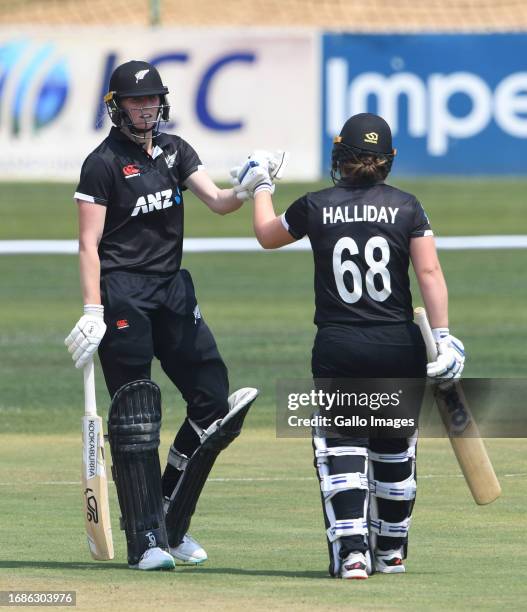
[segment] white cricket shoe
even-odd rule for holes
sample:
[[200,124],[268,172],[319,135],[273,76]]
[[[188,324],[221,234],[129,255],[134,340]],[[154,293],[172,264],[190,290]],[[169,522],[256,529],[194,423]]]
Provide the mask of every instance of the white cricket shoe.
[[197,541],[188,534],[187,533],[184,537],[182,542],[176,547],[172,547],[169,549],[171,554],[175,559],[184,563],[195,564],[202,563],[208,559],[207,553]]
[[153,570],[171,570],[175,568],[175,563],[173,557],[167,552],[158,547],[156,547],[147,549],[140,559],[138,564],[129,566],[130,568],[135,569],[148,571]]
[[363,552],[354,551],[347,556],[342,562],[341,573],[341,578],[346,579],[368,579],[366,556]]
[[405,566],[403,560],[403,553],[401,548],[396,550],[391,550],[385,551],[377,550],[375,553],[375,562],[376,570],[381,573],[405,573]]

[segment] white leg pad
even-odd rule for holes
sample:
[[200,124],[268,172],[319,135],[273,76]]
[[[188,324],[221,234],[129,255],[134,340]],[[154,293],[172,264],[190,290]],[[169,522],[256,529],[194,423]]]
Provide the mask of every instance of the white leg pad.
[[[320,447],[322,446],[320,441],[323,440],[325,445],[325,439],[319,438],[315,438],[316,451],[315,454],[317,458],[323,458],[331,456],[343,456],[348,455],[361,456],[368,457],[368,449],[361,447],[343,446],[326,448],[328,447]],[[317,445],[317,440],[319,441]]]
[[403,500],[409,501],[415,499],[416,493],[416,481],[413,474],[408,478],[402,481],[391,483],[383,482],[373,479],[369,481],[369,492],[377,497],[396,501]]
[[385,463],[397,463],[406,461],[409,459],[415,459],[415,446],[410,446],[407,450],[401,453],[387,454],[389,453],[377,453],[373,451],[369,450],[368,452],[368,456],[371,461],[375,461]]
[[[370,513],[370,536],[372,547],[376,549],[378,536],[399,537],[406,538],[411,522],[410,515],[403,521],[396,523],[387,522],[379,518],[379,512],[377,500],[379,498],[395,501],[411,501],[415,499],[416,494],[415,461],[417,434],[408,439],[408,448],[400,453],[378,453],[370,450],[368,454],[369,460]],[[375,479],[375,467],[374,462],[393,464],[407,462],[411,460],[411,473],[405,480],[397,482],[385,482]]]
[[330,542],[334,542],[343,536],[362,535],[368,535],[368,527],[367,520],[363,519],[350,519],[348,520],[336,520],[327,531],[327,536]]
[[331,474],[321,476],[321,490],[324,494],[326,501],[328,501],[337,493],[345,490],[356,489],[369,490],[369,484],[367,476],[365,473],[343,473],[341,474]]
[[370,518],[370,530],[378,535],[393,537],[406,537],[411,523],[411,517],[409,517],[403,521],[397,523],[393,523],[378,519]]
[[[360,490],[369,491],[368,472],[368,449],[361,447],[347,446],[327,447],[326,439],[314,435],[313,440],[315,448],[316,465],[320,481],[320,485],[324,500],[324,509],[329,527],[326,531],[327,537],[331,547],[331,562],[334,575],[339,575],[341,562],[340,555],[340,537],[359,535],[368,538],[368,529],[367,514],[369,493],[365,495],[363,514],[361,518],[341,520],[337,520],[335,514],[331,500],[339,492],[349,490]],[[356,456],[364,458],[364,472],[355,472],[334,474],[330,474],[330,462],[332,457],[342,457],[344,456]],[[371,561],[368,550],[367,557],[369,571],[371,571]]]

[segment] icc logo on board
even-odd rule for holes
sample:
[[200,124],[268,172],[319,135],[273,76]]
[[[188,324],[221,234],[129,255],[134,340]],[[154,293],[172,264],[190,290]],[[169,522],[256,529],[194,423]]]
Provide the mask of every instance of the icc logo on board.
[[68,96],[69,86],[69,73],[66,60],[58,54],[54,45],[50,43],[35,44],[26,40],[7,43],[0,47],[0,124],[4,131],[15,137],[21,136],[25,132],[36,132],[56,119],[64,108]]
[[[56,120],[64,109],[73,84],[67,60],[61,55],[54,43],[36,43],[29,40],[7,42],[0,48],[0,125],[12,136],[20,136],[27,133],[34,133]],[[213,59],[200,77],[193,102],[194,108],[198,121],[207,129],[219,132],[240,131],[244,125],[244,120],[240,117],[221,118],[215,115],[211,107],[213,85],[224,70],[237,66],[242,68],[255,63],[256,57],[253,52],[238,52],[221,54]],[[106,112],[102,99],[107,92],[110,75],[119,63],[117,54],[109,52],[103,60],[103,69],[98,87],[101,103],[96,107],[92,127],[95,131],[105,128]],[[173,52],[148,58],[151,63],[163,69],[163,65],[172,64],[188,65],[192,58],[186,53]]]

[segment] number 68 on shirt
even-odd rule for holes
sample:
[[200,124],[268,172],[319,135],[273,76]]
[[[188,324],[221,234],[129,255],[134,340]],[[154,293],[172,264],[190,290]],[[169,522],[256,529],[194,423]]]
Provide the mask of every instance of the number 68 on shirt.
[[[390,249],[387,240],[380,236],[374,236],[367,240],[364,251],[364,259],[369,267],[365,275],[365,287],[368,294],[374,301],[383,302],[391,295],[391,283],[390,274],[387,265],[390,259]],[[359,253],[359,248],[355,240],[350,237],[342,237],[337,242],[333,251],[333,269],[336,285],[340,296],[347,304],[355,304],[363,295],[363,280],[359,266],[351,260],[343,259],[343,255],[346,250],[352,256]],[[343,278],[347,272],[351,274],[353,279],[353,291],[348,290]],[[382,289],[378,289],[375,283],[375,275],[380,275]],[[380,252],[380,258],[376,259],[376,253]]]

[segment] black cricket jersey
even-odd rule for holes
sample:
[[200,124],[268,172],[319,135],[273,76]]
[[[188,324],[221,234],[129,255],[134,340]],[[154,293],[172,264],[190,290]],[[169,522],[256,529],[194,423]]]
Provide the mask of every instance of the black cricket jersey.
[[336,186],[305,195],[293,203],[282,216],[282,224],[296,240],[307,235],[312,245],[315,270],[315,324],[322,326],[329,324],[360,324],[393,323],[412,320],[413,316],[409,276],[409,244],[411,238],[433,235],[428,219],[421,205],[413,195],[383,183],[365,186],[354,186],[341,182]]
[[184,221],[183,200],[184,181],[202,166],[196,151],[179,136],[162,133],[155,139],[152,157],[114,126],[108,136],[84,161],[78,186],[73,198],[107,207],[104,229],[98,250],[101,264],[101,273],[119,270],[125,270],[139,273],[168,275],[178,271],[181,263]]

